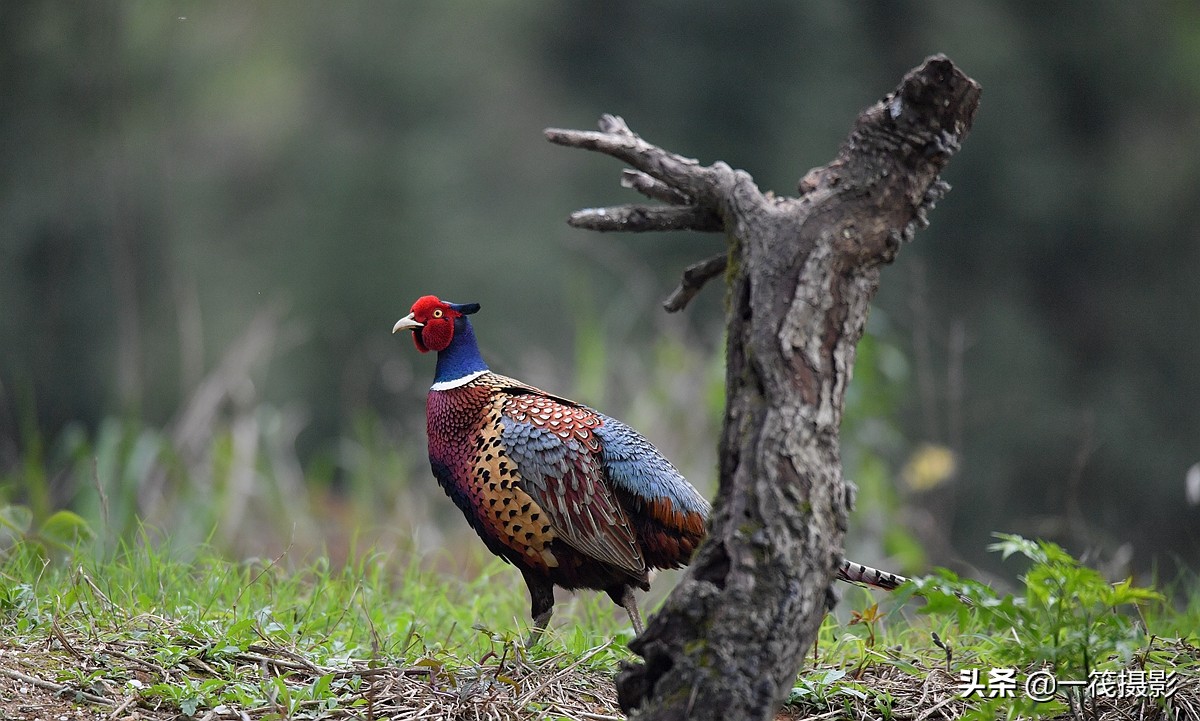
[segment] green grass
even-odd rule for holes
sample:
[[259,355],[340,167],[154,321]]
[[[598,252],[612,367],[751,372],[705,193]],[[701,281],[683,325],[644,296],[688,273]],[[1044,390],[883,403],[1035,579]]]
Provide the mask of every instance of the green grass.
[[519,575],[496,559],[484,562],[478,575],[464,578],[440,572],[414,558],[367,554],[338,570],[323,562],[291,569],[286,558],[237,563],[203,552],[184,562],[145,543],[129,546],[105,560],[88,559],[85,553],[65,560],[49,560],[38,544],[22,543],[10,548],[0,568],[0,639],[13,649],[52,648],[52,654],[39,654],[40,675],[61,686],[95,696],[132,694],[145,709],[190,715],[220,707],[287,716],[348,713],[371,702],[363,692],[363,680],[373,667],[456,685],[486,669],[521,691],[520,668],[546,676],[586,657],[574,670],[607,677],[626,653],[608,640],[626,638],[613,614],[596,606],[605,600],[590,594],[563,605],[562,631],[551,631],[542,646],[528,651],[521,645],[527,631],[527,602]]
[[[129,543],[112,553],[64,552],[29,539],[8,546],[0,563],[0,646],[22,654],[24,671],[47,681],[69,700],[112,706],[128,701],[150,717],[243,711],[253,717],[330,718],[411,713],[427,705],[438,719],[464,713],[464,705],[481,705],[506,717],[602,718],[616,714],[610,680],[621,659],[630,659],[624,618],[602,594],[584,593],[561,605],[554,627],[540,646],[526,651],[527,599],[519,574],[496,559],[436,557],[364,552],[339,569],[323,561],[294,568],[287,556],[236,563],[201,549],[184,559],[164,545]],[[1110,584],[1053,545],[1004,535],[996,550],[1027,559],[1024,593],[1000,597],[982,585],[944,575],[922,579],[890,597],[852,588],[841,605],[849,614],[825,619],[812,659],[797,680],[789,702],[793,713],[868,718],[913,718],[934,707],[966,717],[1089,718],[1183,718],[1200,703],[1200,603],[1174,605],[1159,594],[1127,584]],[[1019,679],[1048,668],[1060,681],[1136,669],[1173,671],[1179,689],[1172,698],[1121,702],[1062,692],[1050,703],[1034,703],[1018,692],[1014,698],[962,698],[963,671],[1014,667]]]

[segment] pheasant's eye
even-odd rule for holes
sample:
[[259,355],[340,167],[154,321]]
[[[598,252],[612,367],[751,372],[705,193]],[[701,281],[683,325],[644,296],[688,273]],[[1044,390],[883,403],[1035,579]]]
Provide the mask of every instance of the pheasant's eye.
[[437,318],[442,318],[444,314],[442,310],[440,309],[435,309],[432,313],[432,317]]

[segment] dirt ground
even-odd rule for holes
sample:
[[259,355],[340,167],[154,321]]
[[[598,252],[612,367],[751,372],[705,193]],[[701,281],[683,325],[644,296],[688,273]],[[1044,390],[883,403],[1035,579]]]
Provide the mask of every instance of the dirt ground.
[[[116,708],[86,704],[80,705],[49,690],[37,687],[29,682],[12,678],[6,675],[0,675],[0,721],[62,721],[107,719],[109,715]],[[135,719],[148,717],[130,714],[119,718]]]

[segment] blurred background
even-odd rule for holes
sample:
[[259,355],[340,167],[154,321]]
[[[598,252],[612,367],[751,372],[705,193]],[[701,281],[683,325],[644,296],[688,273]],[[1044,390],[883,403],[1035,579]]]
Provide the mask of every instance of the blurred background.
[[545,126],[591,128],[602,112],[621,114],[642,137],[682,154],[747,169],[763,189],[790,195],[808,168],[829,162],[856,116],[931,53],[944,52],[985,88],[974,130],[945,175],[954,189],[883,278],[850,393],[844,440],[846,473],[861,489],[848,546],[856,558],[912,573],[938,564],[991,579],[1006,572],[986,549],[992,530],[1052,538],[1113,573],[1175,577],[1177,564],[1200,566],[1200,466],[1189,472],[1200,459],[1200,5],[1182,0],[1146,3],[754,2],[700,8],[694,4],[539,0],[519,3],[25,2],[0,4],[0,503],[9,508],[7,534],[28,533],[62,507],[81,513],[109,546],[134,537],[167,538],[184,550],[204,541],[234,555],[346,556],[367,545],[450,549],[478,542],[431,477],[425,460],[424,399],[434,363],[389,329],[423,293],[484,306],[474,324],[492,368],[592,404],[646,432],[706,494],[712,495],[722,393],[722,291],[710,286],[685,313],[670,317],[659,308],[684,266],[721,249],[719,236],[606,236],[568,229],[563,219],[577,207],[635,201],[613,160],[548,145]]

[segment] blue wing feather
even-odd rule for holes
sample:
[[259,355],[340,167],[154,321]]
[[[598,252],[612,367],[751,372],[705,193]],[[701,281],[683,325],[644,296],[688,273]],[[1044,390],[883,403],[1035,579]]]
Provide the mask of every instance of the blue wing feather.
[[648,502],[664,498],[669,500],[676,508],[688,513],[695,513],[707,518],[712,507],[664,456],[644,437],[621,421],[599,414],[604,423],[593,431],[602,442],[601,462],[610,481],[616,486]]

